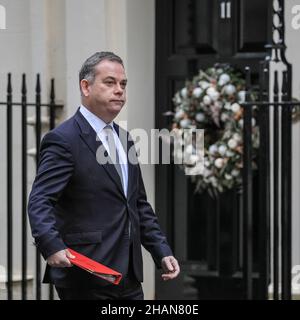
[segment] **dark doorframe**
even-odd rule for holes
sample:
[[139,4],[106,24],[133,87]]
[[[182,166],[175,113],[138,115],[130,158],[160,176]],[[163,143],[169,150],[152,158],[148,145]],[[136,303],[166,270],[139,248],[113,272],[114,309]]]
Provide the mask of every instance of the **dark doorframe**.
[[[221,1],[213,0],[190,1],[170,0],[157,1],[156,6],[156,128],[170,128],[171,119],[162,114],[173,109],[172,100],[174,93],[184,85],[185,79],[195,74],[198,70],[212,66],[216,62],[229,63],[242,71],[247,66],[251,67],[253,82],[258,84],[259,68],[260,63],[267,55],[265,47],[269,40],[271,32],[270,8],[271,2],[237,0],[231,1],[230,18],[221,18],[220,13]],[[175,165],[156,165],[156,211],[163,229],[166,233],[175,255],[180,259],[182,271],[178,280],[166,284],[161,281],[159,271],[156,275],[156,298],[161,299],[236,299],[243,298],[239,259],[238,242],[241,236],[239,232],[240,218],[240,196],[238,192],[230,192],[224,195],[217,201],[212,201],[208,195],[193,195],[193,187],[191,183]],[[218,249],[213,252],[212,247],[218,244]],[[259,274],[254,274],[253,278],[258,278]],[[256,262],[260,258],[256,255]]]

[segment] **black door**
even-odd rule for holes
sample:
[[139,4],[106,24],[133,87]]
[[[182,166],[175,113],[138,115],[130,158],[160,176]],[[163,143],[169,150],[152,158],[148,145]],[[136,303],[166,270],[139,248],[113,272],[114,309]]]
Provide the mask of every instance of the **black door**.
[[[176,256],[180,262],[182,271],[179,279],[166,283],[161,281],[159,271],[156,276],[156,299],[243,299],[242,264],[242,231],[241,192],[237,190],[224,193],[215,199],[204,193],[195,195],[193,184],[176,165],[158,165],[156,169],[156,211]],[[172,100],[174,93],[184,85],[186,78],[191,77],[199,70],[212,66],[217,62],[229,63],[242,70],[249,65],[254,73],[253,82],[258,77],[259,63],[266,55],[265,46],[268,42],[271,31],[271,22],[269,16],[270,1],[253,0],[249,1],[243,0],[220,1],[216,0],[157,0],[156,5],[156,128],[171,128],[171,119],[162,115],[165,112],[173,109]],[[255,231],[254,254],[254,296],[264,298],[264,293],[260,292],[259,282],[260,278],[259,265],[260,257],[267,253],[258,249],[258,242],[263,236],[258,228]],[[258,202],[255,192],[253,202],[255,213]],[[259,225],[259,215],[254,217],[254,225]]]

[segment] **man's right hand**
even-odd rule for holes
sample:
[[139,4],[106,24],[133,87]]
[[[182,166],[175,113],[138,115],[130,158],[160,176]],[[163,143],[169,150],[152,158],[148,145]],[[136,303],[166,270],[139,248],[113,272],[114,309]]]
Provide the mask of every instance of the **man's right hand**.
[[56,252],[47,258],[47,263],[52,267],[64,268],[65,267],[72,267],[72,264],[68,258],[74,258],[74,257],[67,249]]

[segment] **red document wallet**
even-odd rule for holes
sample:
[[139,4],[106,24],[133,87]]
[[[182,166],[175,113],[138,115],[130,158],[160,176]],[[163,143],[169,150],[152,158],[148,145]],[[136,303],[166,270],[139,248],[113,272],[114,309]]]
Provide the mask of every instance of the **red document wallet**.
[[76,258],[68,258],[72,264],[73,264],[83,269],[88,272],[92,273],[92,274],[108,281],[116,285],[118,285],[122,278],[122,274],[108,267],[77,252],[73,250],[68,248],[69,252]]

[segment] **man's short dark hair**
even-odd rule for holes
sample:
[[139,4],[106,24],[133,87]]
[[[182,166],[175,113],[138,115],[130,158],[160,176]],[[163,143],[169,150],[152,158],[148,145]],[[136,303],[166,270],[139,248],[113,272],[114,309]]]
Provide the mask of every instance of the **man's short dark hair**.
[[95,70],[95,66],[99,64],[100,62],[105,60],[114,61],[120,63],[124,67],[123,62],[121,58],[112,52],[96,52],[84,62],[79,72],[79,84],[83,78],[84,79],[88,80],[92,85],[94,81],[96,74]]

